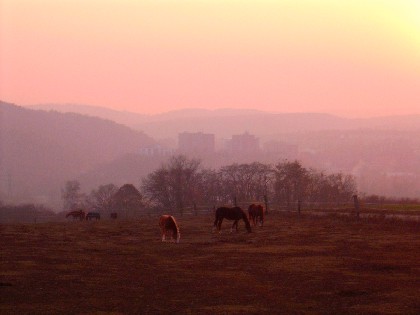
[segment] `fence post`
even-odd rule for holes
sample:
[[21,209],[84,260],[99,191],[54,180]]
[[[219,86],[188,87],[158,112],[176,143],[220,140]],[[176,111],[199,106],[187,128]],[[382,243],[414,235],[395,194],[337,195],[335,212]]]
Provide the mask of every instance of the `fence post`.
[[197,208],[197,206],[195,202],[194,201],[193,206],[194,212],[196,216],[198,215]]
[[357,195],[353,195],[354,205],[354,206],[356,213],[357,218],[359,218],[360,213],[358,212],[360,212],[359,208],[360,209],[358,198],[358,196]]
[[268,214],[269,208],[268,200],[267,195],[265,195],[263,196],[265,205],[266,212],[265,210],[266,214]]

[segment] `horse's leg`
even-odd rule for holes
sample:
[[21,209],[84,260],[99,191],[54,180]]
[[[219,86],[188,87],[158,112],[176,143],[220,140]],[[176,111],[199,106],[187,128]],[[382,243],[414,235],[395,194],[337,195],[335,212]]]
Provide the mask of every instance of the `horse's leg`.
[[223,221],[223,218],[220,218],[218,221],[217,228],[219,232],[220,234],[221,232],[221,225]]
[[237,224],[238,226],[238,220],[235,220],[232,225],[231,230],[231,234],[233,231],[234,226],[236,226],[236,232],[238,229]]
[[162,240],[163,243],[166,239],[166,232],[164,228],[161,228]]
[[218,222],[219,220],[216,216],[214,223],[212,231],[213,229],[213,233],[218,227]]

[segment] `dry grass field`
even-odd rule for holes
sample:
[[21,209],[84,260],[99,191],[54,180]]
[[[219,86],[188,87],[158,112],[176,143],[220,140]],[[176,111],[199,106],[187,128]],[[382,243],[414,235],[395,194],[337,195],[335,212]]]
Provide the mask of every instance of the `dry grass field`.
[[212,233],[213,215],[177,217],[181,232],[181,244],[161,243],[157,217],[148,217],[132,222],[124,221],[72,222],[0,225],[0,314],[7,314],[410,314],[420,314],[420,224],[393,220],[355,219],[335,216],[319,217],[282,213],[270,213],[263,228],[255,228],[251,234],[246,233],[242,221],[238,233],[229,233],[230,222],[224,221],[221,234]]

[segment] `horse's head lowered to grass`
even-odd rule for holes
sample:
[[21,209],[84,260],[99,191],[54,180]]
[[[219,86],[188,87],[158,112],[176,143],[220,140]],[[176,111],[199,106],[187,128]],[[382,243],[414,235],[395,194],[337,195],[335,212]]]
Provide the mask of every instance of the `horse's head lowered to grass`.
[[215,214],[214,229],[216,229],[220,232],[223,219],[231,220],[235,220],[231,228],[231,232],[235,226],[236,228],[236,232],[238,229],[238,221],[242,219],[245,223],[246,228],[249,233],[252,231],[251,228],[250,223],[246,214],[240,207],[231,207],[233,208],[225,207],[221,207],[216,210]]
[[162,215],[159,219],[159,224],[161,231],[162,238],[162,242],[166,241],[166,237],[169,232],[172,232],[171,237],[176,243],[179,243],[180,239],[180,232],[179,227],[174,217],[170,215]]

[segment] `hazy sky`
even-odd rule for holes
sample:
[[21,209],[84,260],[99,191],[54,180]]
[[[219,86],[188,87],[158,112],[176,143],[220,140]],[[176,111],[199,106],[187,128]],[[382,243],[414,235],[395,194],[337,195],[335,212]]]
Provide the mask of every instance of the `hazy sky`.
[[0,100],[23,105],[42,103],[79,103],[147,113],[153,113],[188,107],[205,108],[257,108],[263,110],[283,112],[325,112],[359,117],[377,115],[400,114],[420,114],[420,0],[414,0],[195,0],[0,0]]

